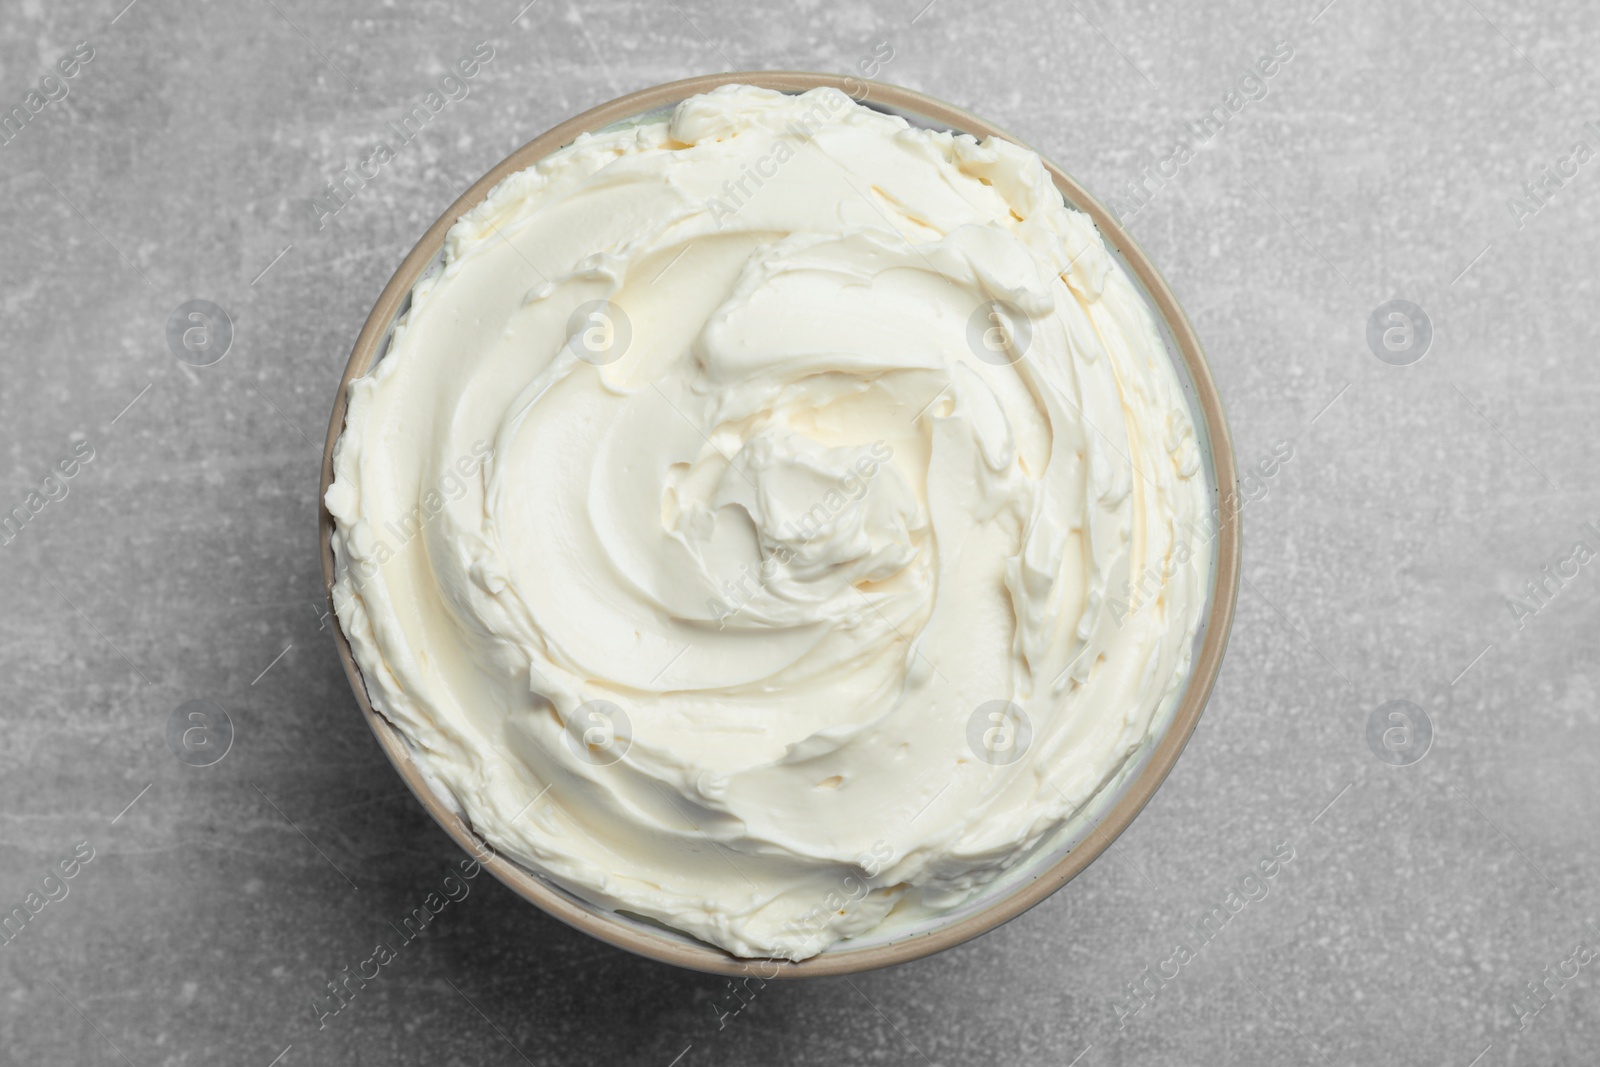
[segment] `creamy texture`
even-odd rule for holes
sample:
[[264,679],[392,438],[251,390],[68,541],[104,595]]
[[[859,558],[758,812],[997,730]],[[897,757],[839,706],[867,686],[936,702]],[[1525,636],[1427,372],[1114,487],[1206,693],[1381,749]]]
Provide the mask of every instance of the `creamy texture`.
[[337,523],[335,605],[375,706],[412,740],[421,765],[489,843],[591,902],[661,922],[740,955],[806,958],[838,939],[930,919],[969,900],[1092,799],[1142,745],[1184,684],[1210,581],[1210,503],[1192,421],[1151,313],[1086,216],[1066,207],[1037,156],[1011,143],[922,131],[825,89],[794,97],[731,86],[681,103],[666,120],[586,137],[506,180],[449,232],[444,271],[419,284],[386,358],[352,386],[327,504]]

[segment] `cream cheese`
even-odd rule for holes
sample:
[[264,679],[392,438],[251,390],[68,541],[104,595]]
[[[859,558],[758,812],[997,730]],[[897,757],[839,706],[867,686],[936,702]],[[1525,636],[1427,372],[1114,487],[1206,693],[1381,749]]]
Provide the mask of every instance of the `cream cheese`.
[[336,608],[375,707],[411,739],[419,762],[489,843],[594,904],[653,919],[739,955],[805,959],[840,939],[934,919],[972,898],[1094,798],[1144,742],[1182,689],[1211,579],[1209,497],[1191,417],[1151,312],[1086,216],[1066,206],[1037,155],[1010,143],[919,130],[826,88],[795,96],[733,85],[681,102],[668,119],[588,136],[506,180],[449,231],[444,270],[419,284],[385,359],[353,385],[326,503],[335,520]]

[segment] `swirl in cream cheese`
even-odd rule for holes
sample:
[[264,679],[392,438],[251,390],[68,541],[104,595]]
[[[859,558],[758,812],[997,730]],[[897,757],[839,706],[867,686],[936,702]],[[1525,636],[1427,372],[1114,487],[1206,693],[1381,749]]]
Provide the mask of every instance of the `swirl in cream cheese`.
[[[411,739],[421,765],[488,842],[590,902],[656,920],[739,955],[804,959],[840,939],[936,918],[971,899],[1089,802],[1139,749],[1182,690],[1212,571],[1187,545],[1210,542],[1207,488],[1190,413],[1150,310],[1085,215],[1067,207],[1037,155],[1011,143],[916,129],[825,88],[795,96],[733,85],[680,103],[668,118],[588,136],[507,179],[450,230],[443,272],[418,284],[386,358],[353,385],[326,504],[337,523],[335,605],[375,707]],[[1164,577],[1125,617],[1114,605],[1134,574]]]

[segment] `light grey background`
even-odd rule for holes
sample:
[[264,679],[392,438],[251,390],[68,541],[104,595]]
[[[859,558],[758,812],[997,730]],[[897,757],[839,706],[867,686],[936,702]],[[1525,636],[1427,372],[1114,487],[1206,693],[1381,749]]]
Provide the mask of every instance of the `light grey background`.
[[[1600,994],[1592,962],[1532,1015],[1526,991],[1585,944],[1599,949],[1597,632],[1600,562],[1589,563],[1521,628],[1507,599],[1600,524],[1595,417],[1600,160],[1590,161],[1531,217],[1508,202],[1580,140],[1600,151],[1600,18],[1592,4],[1458,0],[1195,4],[914,2],[742,4],[694,0],[525,1],[187,0],[7,0],[0,12],[0,111],[9,111],[80,40],[95,56],[0,153],[4,357],[0,370],[3,509],[19,506],[80,440],[95,456],[0,552],[0,662],[6,742],[0,754],[0,912],[17,906],[83,840],[95,856],[0,954],[0,1060],[20,1063],[179,1065],[668,1063],[1593,1064]],[[459,856],[390,770],[356,710],[325,626],[315,540],[318,455],[335,384],[364,314],[411,244],[467,183],[537,132],[617,94],[695,73],[769,67],[851,72],[888,42],[880,77],[933,93],[1009,127],[1104,196],[1117,196],[1283,40],[1294,56],[1129,223],[1184,302],[1207,345],[1246,467],[1292,439],[1294,453],[1246,508],[1245,582],[1226,664],[1207,713],[1172,777],[1113,852],[1031,914],[960,949],[885,973],[763,988],[738,1015],[726,982],[637,960],[563,928],[485,877],[321,1031],[310,1005],[433,889]],[[318,230],[309,202],[482,41],[495,58],[352,202]],[[1274,846],[1288,842],[1296,858],[1123,1029],[1115,1006]],[[167,350],[168,315],[196,297],[226,308],[236,336],[220,363],[190,368]],[[1436,335],[1420,363],[1391,367],[1367,348],[1368,315],[1395,296],[1425,308]],[[224,760],[196,769],[168,750],[167,719],[191,699],[220,703],[237,731]],[[1382,764],[1366,742],[1372,709],[1401,698],[1429,710],[1433,749],[1409,767]]]

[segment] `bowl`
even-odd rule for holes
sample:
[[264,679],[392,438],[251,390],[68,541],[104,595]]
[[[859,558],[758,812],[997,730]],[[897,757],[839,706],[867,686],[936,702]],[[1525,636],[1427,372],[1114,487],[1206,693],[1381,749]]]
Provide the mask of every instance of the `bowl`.
[[[1152,307],[1193,417],[1218,527],[1212,543],[1212,587],[1196,634],[1191,669],[1179,699],[1155,722],[1145,744],[1098,796],[1004,875],[959,908],[919,925],[842,941],[801,962],[744,959],[660,925],[590,904],[538,873],[496,853],[472,828],[447,792],[433,785],[414,759],[408,739],[374,709],[342,628],[332,627],[339,655],[363,715],[392,764],[437,823],[501,882],[549,915],[612,945],[654,960],[709,973],[767,979],[848,974],[908,962],[963,943],[1020,915],[1059,889],[1100,855],[1130,823],[1165,779],[1195,728],[1220,668],[1237,600],[1241,535],[1235,461],[1224,411],[1197,336],[1165,282],[1142,250],[1105,207],[1062,169],[1045,160],[1045,166],[1068,203],[1091,216],[1105,242]],[[444,239],[450,227],[504,179],[571,143],[579,135],[659,116],[681,100],[734,82],[790,93],[835,87],[867,106],[902,117],[913,125],[1023,142],[977,117],[914,90],[845,76],[797,72],[737,72],[691,78],[628,94],[566,121],[522,146],[480,178],[429,228],[387,284],[362,328],[340,382],[327,432],[319,495],[319,537],[324,582],[331,608],[334,576],[333,521],[322,501],[332,480],[334,445],[344,426],[348,386],[381,359],[417,281],[442,268]]]

